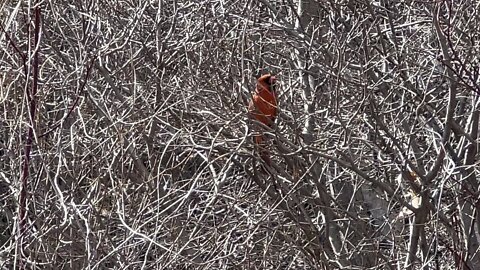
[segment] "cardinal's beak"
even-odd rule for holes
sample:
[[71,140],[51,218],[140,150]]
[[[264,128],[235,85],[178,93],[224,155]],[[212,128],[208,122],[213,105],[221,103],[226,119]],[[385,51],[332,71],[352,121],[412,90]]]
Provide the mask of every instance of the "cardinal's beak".
[[272,85],[276,84],[277,79],[276,78],[275,76],[271,76],[270,79],[270,84]]
[[277,89],[278,85],[277,87],[277,82],[276,77],[272,76],[271,75],[270,82],[270,88],[273,93],[276,93]]

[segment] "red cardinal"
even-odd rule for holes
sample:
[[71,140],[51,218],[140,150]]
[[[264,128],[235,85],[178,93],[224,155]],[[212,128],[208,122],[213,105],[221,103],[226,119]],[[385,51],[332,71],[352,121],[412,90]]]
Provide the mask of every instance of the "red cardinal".
[[[250,117],[255,120],[262,123],[268,127],[272,127],[277,115],[277,98],[275,89],[276,79],[273,75],[269,74],[265,74],[258,79],[256,88],[251,101],[249,102],[249,106],[248,108]],[[255,144],[259,145],[265,140],[262,134],[254,136],[254,140]],[[270,159],[267,151],[265,150],[260,153],[261,156],[267,164],[270,164]]]

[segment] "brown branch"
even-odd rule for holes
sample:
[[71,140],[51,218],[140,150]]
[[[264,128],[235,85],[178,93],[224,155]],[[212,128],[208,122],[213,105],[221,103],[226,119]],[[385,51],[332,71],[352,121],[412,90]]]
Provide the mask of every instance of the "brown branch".
[[[27,93],[26,93],[29,110],[29,124],[27,136],[25,144],[22,170],[21,185],[19,197],[19,236],[20,250],[23,250],[23,239],[25,231],[25,227],[27,216],[27,209],[26,205],[28,194],[28,181],[30,173],[29,169],[30,155],[33,143],[35,123],[36,105],[36,97],[38,89],[40,44],[41,22],[41,10],[38,4],[35,6],[34,37],[33,56],[32,67],[33,71],[32,78],[32,84],[31,88],[27,87],[26,89]],[[17,259],[21,269],[23,268],[22,261],[22,257],[20,254]],[[28,82],[28,74],[26,74],[27,80]]]

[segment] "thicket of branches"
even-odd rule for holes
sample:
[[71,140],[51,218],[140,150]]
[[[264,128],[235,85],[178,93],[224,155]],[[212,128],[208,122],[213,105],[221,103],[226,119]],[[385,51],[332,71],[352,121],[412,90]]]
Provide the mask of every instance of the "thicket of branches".
[[[474,1],[317,1],[311,0],[199,1],[165,0],[153,1],[7,1],[1,4],[0,39],[0,264],[2,268],[37,269],[351,269],[477,269],[480,265],[480,235],[478,163],[480,2]],[[265,130],[273,163],[269,166],[260,159],[251,140],[252,131],[246,105],[255,86],[255,77],[264,72],[276,73],[279,83],[279,114],[274,130]]]

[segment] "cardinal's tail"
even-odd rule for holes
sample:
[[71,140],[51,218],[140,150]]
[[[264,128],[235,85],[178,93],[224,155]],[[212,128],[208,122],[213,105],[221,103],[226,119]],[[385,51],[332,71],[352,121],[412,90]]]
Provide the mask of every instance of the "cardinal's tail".
[[271,164],[271,160],[269,151],[266,148],[265,139],[263,135],[254,135],[253,139],[259,154],[259,155],[266,164],[270,166]]
[[260,156],[265,163],[269,166],[271,165],[271,160],[269,152],[267,149],[261,149],[260,152]]
[[254,137],[253,137],[255,145],[259,146],[263,144],[264,140],[263,135],[259,134],[260,135],[254,135]]

